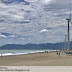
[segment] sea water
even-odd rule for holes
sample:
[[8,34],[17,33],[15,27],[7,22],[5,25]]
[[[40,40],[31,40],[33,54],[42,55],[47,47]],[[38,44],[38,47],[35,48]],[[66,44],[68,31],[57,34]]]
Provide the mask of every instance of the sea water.
[[2,53],[2,56],[15,55],[26,54],[33,53],[42,52],[49,51],[47,52],[53,51],[57,51],[55,50],[0,50],[0,57]]

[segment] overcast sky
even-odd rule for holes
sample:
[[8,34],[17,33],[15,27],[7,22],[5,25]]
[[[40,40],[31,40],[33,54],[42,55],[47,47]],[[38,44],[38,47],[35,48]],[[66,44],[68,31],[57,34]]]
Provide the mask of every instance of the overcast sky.
[[[0,47],[1,45],[10,44],[19,44],[36,43],[52,43],[63,42],[65,38],[65,36],[67,33],[67,23],[66,18],[69,18],[70,10],[69,0],[0,0]],[[72,26],[70,23],[70,40],[72,40]],[[70,3],[71,4],[72,4],[71,0]]]

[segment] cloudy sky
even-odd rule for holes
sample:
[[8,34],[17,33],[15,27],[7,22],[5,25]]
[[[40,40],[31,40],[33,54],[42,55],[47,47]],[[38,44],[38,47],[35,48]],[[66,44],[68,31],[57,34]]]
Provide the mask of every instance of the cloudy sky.
[[[69,0],[0,0],[0,47],[1,45],[10,44],[19,44],[36,43],[52,43],[63,42],[66,34],[67,34],[67,23],[66,18],[69,18],[70,10],[70,6],[69,4],[72,4],[71,0],[70,3],[69,2]],[[72,40],[72,26],[70,23],[70,40]]]

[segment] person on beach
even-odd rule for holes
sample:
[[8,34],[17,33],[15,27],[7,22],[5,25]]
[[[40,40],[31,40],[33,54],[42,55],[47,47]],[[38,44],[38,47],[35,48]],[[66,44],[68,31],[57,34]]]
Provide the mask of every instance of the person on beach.
[[45,52],[46,52],[46,51],[45,50]]
[[47,52],[48,54],[48,51]]
[[1,53],[1,57],[2,59],[2,55]]
[[58,56],[58,51],[57,54]]
[[60,51],[59,54],[60,56]]

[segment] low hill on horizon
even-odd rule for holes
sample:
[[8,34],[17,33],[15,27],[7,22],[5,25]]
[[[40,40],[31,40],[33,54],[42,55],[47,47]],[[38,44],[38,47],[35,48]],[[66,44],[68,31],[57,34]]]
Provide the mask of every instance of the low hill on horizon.
[[[32,49],[60,49],[64,48],[64,42],[60,42],[62,43],[49,43],[37,44],[24,44],[26,45],[18,44],[7,44],[0,47],[0,50],[16,50],[14,49],[20,50],[27,49],[25,50]],[[72,40],[70,43],[70,48],[72,48]],[[66,48],[67,48],[67,47],[66,46]]]

